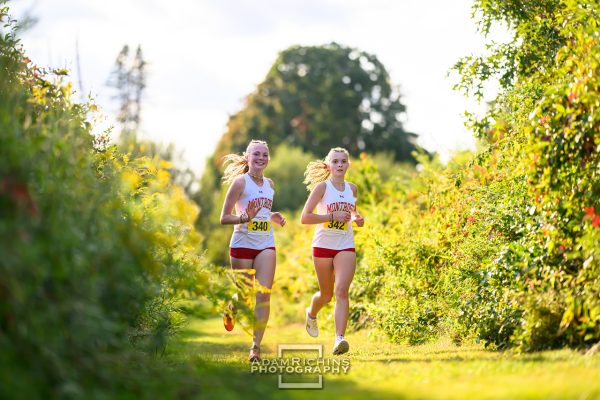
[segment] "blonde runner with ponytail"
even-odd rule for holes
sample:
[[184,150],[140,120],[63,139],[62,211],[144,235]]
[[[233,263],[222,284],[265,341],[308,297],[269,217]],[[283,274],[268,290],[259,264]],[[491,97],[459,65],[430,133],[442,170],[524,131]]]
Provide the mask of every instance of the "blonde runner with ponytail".
[[301,223],[316,225],[312,244],[313,250],[313,260],[319,286],[319,291],[314,294],[309,305],[305,310],[306,330],[310,336],[315,337],[319,335],[317,315],[324,305],[330,302],[334,294],[336,299],[334,311],[335,330],[336,334],[333,349],[334,356],[349,352],[349,345],[344,336],[349,315],[349,288],[354,276],[356,265],[353,224],[361,228],[364,224],[364,219],[356,209],[358,190],[357,186],[345,180],[345,176],[350,164],[348,151],[340,146],[330,150],[325,159],[311,162],[307,167],[304,181],[310,193],[301,215]]
[[[236,285],[240,286],[242,297],[255,293],[253,341],[248,358],[251,362],[260,360],[260,345],[266,329],[270,311],[270,295],[276,267],[276,252],[274,234],[272,223],[284,226],[286,222],[282,213],[271,211],[274,194],[274,186],[272,180],[263,175],[269,163],[270,156],[267,143],[259,140],[251,140],[243,155],[230,154],[224,157],[224,170],[223,182],[230,185],[223,204],[219,223],[233,225],[233,231],[229,245],[230,264],[235,276],[244,277],[239,282],[236,278]],[[235,327],[235,312],[240,300],[237,296],[232,299],[224,310],[223,325],[228,332]],[[246,282],[256,290],[251,291],[243,287]],[[245,298],[246,303],[252,303],[251,299]]]
[[306,179],[302,182],[307,186],[307,191],[312,191],[318,184],[327,180],[331,175],[330,169],[328,164],[331,160],[332,155],[337,152],[343,152],[349,160],[349,154],[347,150],[341,147],[337,147],[331,149],[328,154],[324,160],[316,160],[309,163],[304,174]]

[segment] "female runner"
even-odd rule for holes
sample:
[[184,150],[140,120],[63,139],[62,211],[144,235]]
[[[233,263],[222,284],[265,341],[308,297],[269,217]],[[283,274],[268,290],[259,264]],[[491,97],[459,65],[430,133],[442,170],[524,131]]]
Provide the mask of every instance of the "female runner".
[[310,305],[306,310],[306,329],[309,335],[314,337],[318,336],[317,314],[325,304],[329,302],[334,294],[336,298],[334,316],[336,335],[333,351],[335,355],[343,354],[349,351],[349,345],[344,337],[349,313],[349,303],[348,292],[356,269],[356,259],[352,221],[361,228],[365,221],[356,211],[357,186],[345,180],[345,174],[350,164],[348,151],[338,147],[330,150],[325,160],[314,161],[309,164],[305,173],[305,183],[311,192],[303,210],[301,220],[303,224],[316,224],[313,242],[313,260],[320,290],[314,294]]
[[[221,224],[235,224],[230,243],[230,256],[231,268],[235,270],[249,270],[254,269],[255,273],[245,276],[252,282],[252,274],[258,282],[256,293],[255,319],[252,344],[249,357],[250,361],[260,360],[260,346],[269,317],[270,307],[270,293],[274,277],[276,262],[275,242],[271,222],[284,226],[286,221],[280,212],[271,212],[274,192],[272,180],[262,175],[269,162],[269,150],[266,142],[252,139],[243,155],[231,154],[225,156],[226,167],[223,179],[225,184],[231,183],[224,202],[220,219]],[[224,326],[229,331],[233,330],[235,310],[231,302],[224,316]]]

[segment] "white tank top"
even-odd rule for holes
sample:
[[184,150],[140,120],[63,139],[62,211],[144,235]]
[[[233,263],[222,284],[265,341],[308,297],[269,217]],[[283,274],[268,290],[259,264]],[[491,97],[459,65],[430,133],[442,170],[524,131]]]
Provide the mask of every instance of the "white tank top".
[[248,174],[244,174],[245,184],[244,191],[235,205],[236,215],[241,215],[249,206],[256,204],[262,207],[254,218],[247,223],[235,225],[233,234],[230,243],[230,247],[235,248],[247,248],[261,250],[266,248],[275,246],[272,224],[270,219],[270,215],[272,206],[274,191],[270,184],[268,179],[264,177],[262,186],[257,185]]
[[[354,237],[352,227],[352,222],[344,222],[330,221],[316,225],[312,246],[317,247],[335,250],[340,250],[350,248],[354,248]],[[344,181],[344,190],[340,191],[334,187],[331,181],[327,179],[325,192],[322,198],[317,205],[317,214],[328,214],[334,211],[346,211],[350,212],[356,209],[356,199],[348,182]]]

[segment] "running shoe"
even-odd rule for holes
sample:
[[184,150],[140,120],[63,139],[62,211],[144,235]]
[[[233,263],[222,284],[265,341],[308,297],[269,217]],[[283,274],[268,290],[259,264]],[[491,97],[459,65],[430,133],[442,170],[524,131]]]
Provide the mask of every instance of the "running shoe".
[[224,327],[227,331],[231,331],[234,329],[235,321],[235,309],[232,301],[230,301],[227,306],[226,310],[224,312],[223,317],[223,321]]
[[337,336],[335,342],[333,350],[333,354],[336,355],[340,355],[348,352],[349,350],[349,344],[345,339],[343,336]]
[[315,337],[319,336],[318,335],[318,327],[317,318],[314,318],[310,317],[309,312],[309,308],[306,308],[305,312],[306,314],[306,330],[310,336]]
[[253,345],[250,350],[249,357],[249,361],[252,362],[257,362],[261,360],[260,354],[260,350],[259,346],[255,345]]

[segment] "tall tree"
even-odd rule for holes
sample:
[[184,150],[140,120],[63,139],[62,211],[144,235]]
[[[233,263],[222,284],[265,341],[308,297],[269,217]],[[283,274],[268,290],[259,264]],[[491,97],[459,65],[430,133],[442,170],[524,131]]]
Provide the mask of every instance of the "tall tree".
[[157,157],[172,164],[169,170],[172,182],[182,187],[190,198],[195,196],[198,186],[194,172],[188,167],[180,167],[176,164],[183,165],[183,154],[177,151],[173,144],[164,145],[150,140],[141,138],[137,133],[141,122],[141,117],[143,94],[146,87],[146,71],[147,63],[144,58],[141,46],[139,44],[134,55],[130,56],[130,49],[128,45],[124,45],[116,59],[114,68],[109,77],[107,85],[116,89],[116,94],[112,97],[119,102],[117,117],[121,130],[119,145],[123,151],[128,153],[132,159],[144,156],[151,157]]
[[376,56],[359,50],[333,43],[322,46],[293,46],[281,52],[264,80],[246,100],[246,107],[231,117],[226,131],[217,147],[217,159],[228,152],[241,150],[251,138],[263,138],[273,145],[286,143],[316,154],[325,154],[331,147],[344,146],[355,155],[359,152],[393,151],[396,160],[413,160],[411,153],[416,148],[414,142],[416,135],[405,130],[402,123],[405,106],[401,103],[399,90],[390,83],[388,72]]
[[143,57],[141,46],[139,44],[133,58],[129,58],[129,45],[124,45],[116,59],[114,68],[107,83],[111,87],[115,88],[117,92],[113,97],[119,102],[119,110],[117,114],[117,120],[121,125],[121,129],[123,136],[129,136],[135,133],[139,128],[141,112],[141,103],[143,92],[146,86],[146,63]]

